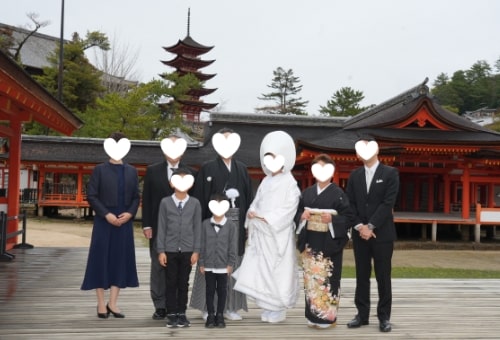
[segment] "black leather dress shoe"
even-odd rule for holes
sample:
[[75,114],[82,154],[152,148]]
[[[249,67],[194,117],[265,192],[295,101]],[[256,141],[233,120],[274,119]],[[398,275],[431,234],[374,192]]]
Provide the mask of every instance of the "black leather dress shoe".
[[379,328],[381,332],[390,332],[392,330],[392,326],[389,320],[381,320],[379,324]]
[[348,328],[358,328],[362,326],[370,324],[368,320],[362,320],[360,316],[358,315],[356,315],[347,325]]
[[156,309],[152,317],[152,319],[157,320],[162,320],[166,318],[166,311],[167,310],[159,308],[161,309]]

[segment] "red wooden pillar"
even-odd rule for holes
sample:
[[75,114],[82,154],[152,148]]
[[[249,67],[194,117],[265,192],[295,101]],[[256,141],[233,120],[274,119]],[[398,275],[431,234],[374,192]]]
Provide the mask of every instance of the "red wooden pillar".
[[490,183],[486,186],[488,186],[488,190],[487,205],[488,208],[493,208],[495,205],[495,192],[494,187],[495,187],[494,183]]
[[428,182],[428,207],[427,211],[429,212],[433,212],[434,208],[434,189],[435,191],[434,183],[434,179],[432,175],[429,175]]
[[[10,121],[10,127],[13,133],[10,138],[9,161],[9,179],[7,195],[8,199],[7,212],[8,217],[19,216],[19,206],[20,175],[21,153],[21,122],[15,118]],[[7,223],[7,234],[15,232],[18,230],[18,219],[10,219]],[[17,243],[17,236],[7,239],[7,250]]]
[[462,218],[467,219],[470,217],[470,191],[471,187],[470,178],[470,167],[469,169],[470,164],[467,164],[464,168],[463,172],[462,181]]
[[447,175],[444,175],[444,186],[443,190],[444,194],[443,202],[444,202],[443,212],[446,213],[450,213],[450,205],[451,201],[450,196],[451,193],[449,192],[451,191],[449,175],[445,174]]
[[400,206],[402,211],[406,211],[407,207],[407,200],[405,199],[407,194],[407,184],[406,177],[402,177],[401,184],[401,185]]
[[419,206],[420,200],[421,190],[421,179],[417,177],[414,181],[413,200],[413,211],[419,211],[420,209],[420,204]]

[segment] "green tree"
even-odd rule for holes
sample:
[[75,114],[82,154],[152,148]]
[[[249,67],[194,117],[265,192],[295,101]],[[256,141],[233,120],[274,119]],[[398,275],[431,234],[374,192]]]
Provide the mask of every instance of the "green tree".
[[[96,100],[104,91],[101,81],[102,72],[96,69],[89,61],[85,55],[84,51],[89,48],[94,47],[98,47],[104,49],[109,49],[109,44],[103,34],[98,32],[88,32],[85,39],[81,39],[77,33],[74,33],[72,41],[65,43],[63,53],[63,63],[64,71],[63,75],[62,102],[71,110],[76,114],[80,115],[95,104]],[[58,90],[59,64],[59,47],[56,47],[48,59],[51,65],[43,69],[43,75],[34,77],[38,82],[52,94],[56,97]],[[36,123],[26,124],[24,132],[28,134],[47,134],[48,130]]]
[[441,72],[437,77],[433,84],[434,86],[431,92],[438,100],[441,106],[448,110],[452,112],[458,113],[459,111],[458,105],[463,105],[463,100],[459,96],[457,92],[451,84],[451,81],[447,74]]
[[364,95],[362,91],[355,90],[350,87],[342,87],[341,89],[336,91],[332,96],[330,100],[328,100],[326,106],[320,106],[320,114],[327,116],[353,116],[365,110],[366,108],[360,106],[361,101],[364,99]]
[[188,90],[199,83],[195,76],[190,74],[180,77],[176,74],[165,74],[164,77],[167,81],[160,79],[151,81],[131,88],[126,92],[114,92],[106,94],[103,98],[98,98],[95,106],[89,108],[81,115],[86,124],[74,135],[80,136],[104,138],[112,131],[123,131],[130,139],[149,140],[157,140],[165,137],[177,129],[187,130],[183,123],[179,107],[174,98],[184,98]]
[[268,101],[273,101],[275,105],[270,105],[258,108],[255,111],[273,114],[305,115],[307,115],[305,108],[309,101],[303,101],[301,97],[296,97],[302,89],[302,85],[299,85],[300,79],[294,75],[292,69],[285,71],[283,68],[279,67],[273,72],[273,79],[271,85],[266,85],[273,90],[269,94],[264,94],[257,99]]
[[462,114],[468,111],[473,111],[482,107],[497,108],[500,106],[500,75],[492,73],[492,68],[486,61],[480,60],[472,65],[470,69],[466,70],[459,70],[454,72],[450,80],[447,75],[443,73],[439,75],[434,83],[434,87],[431,92],[442,106],[452,111]]
[[[38,13],[31,12],[26,15],[30,19],[31,23],[26,25],[26,28],[17,31],[20,33],[20,37],[16,40],[13,34],[13,30],[9,28],[0,28],[0,49],[5,53],[13,58],[16,62],[21,63],[21,50],[30,37],[34,35],[41,28],[46,26],[50,24],[50,21],[40,21]],[[33,23],[34,27],[31,27]]]

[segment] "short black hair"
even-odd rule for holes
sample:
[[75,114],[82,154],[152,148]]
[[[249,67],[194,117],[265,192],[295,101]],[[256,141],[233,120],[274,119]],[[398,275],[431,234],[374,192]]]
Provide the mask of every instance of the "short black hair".
[[108,138],[111,138],[114,139],[117,143],[120,139],[127,138],[125,134],[119,131],[117,131],[112,133],[111,133]]
[[360,133],[359,135],[358,133],[358,137],[356,141],[356,142],[361,141],[376,141],[376,140],[373,135],[372,135],[368,133]]
[[192,175],[192,173],[188,168],[184,167],[179,167],[173,171],[172,175]]
[[219,202],[222,201],[226,200],[229,201],[228,197],[223,193],[215,193],[210,196],[210,200],[214,200]]
[[311,165],[313,165],[321,161],[325,163],[326,164],[331,164],[335,166],[335,163],[331,157],[327,154],[323,153],[316,156],[312,161]]
[[222,134],[227,133],[234,133],[235,131],[229,128],[226,127],[222,128],[217,132]]

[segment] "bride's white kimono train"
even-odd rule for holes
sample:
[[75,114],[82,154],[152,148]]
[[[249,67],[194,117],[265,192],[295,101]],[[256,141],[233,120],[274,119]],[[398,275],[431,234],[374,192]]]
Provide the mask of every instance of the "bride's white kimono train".
[[300,191],[295,180],[289,171],[273,176],[265,176],[248,211],[254,211],[258,217],[246,220],[246,226],[249,233],[247,246],[241,265],[232,275],[237,280],[234,289],[243,293],[253,300],[260,308],[270,311],[281,311],[295,306],[300,291],[294,232],[294,219],[299,201]]

